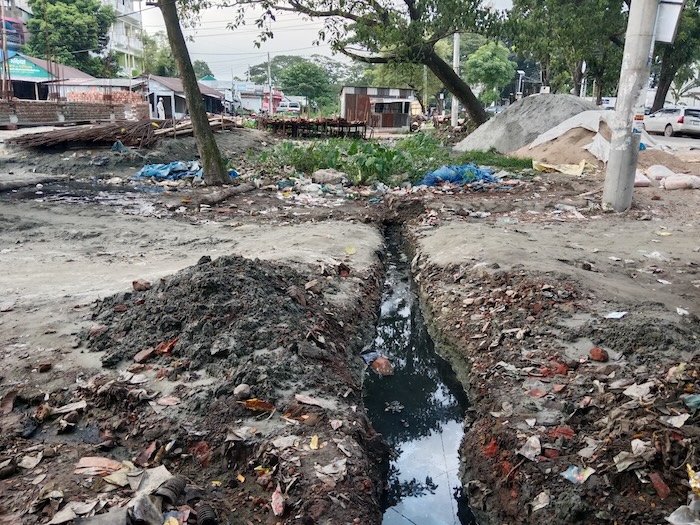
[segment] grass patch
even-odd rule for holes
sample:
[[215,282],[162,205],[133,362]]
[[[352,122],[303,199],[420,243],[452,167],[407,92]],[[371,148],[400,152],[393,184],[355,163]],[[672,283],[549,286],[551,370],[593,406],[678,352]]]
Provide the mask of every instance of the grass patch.
[[269,150],[263,152],[253,159],[260,167],[273,172],[291,166],[296,172],[309,175],[318,169],[332,168],[344,172],[357,184],[366,184],[379,181],[392,185],[402,180],[417,181],[428,173],[445,165],[474,163],[478,165],[515,170],[531,168],[531,160],[508,157],[494,151],[484,152],[468,152],[455,157],[441,140],[429,133],[416,133],[389,143],[351,139],[341,139],[335,138],[307,143],[286,141]]
[[504,169],[517,170],[529,169],[532,168],[532,159],[507,156],[500,153],[493,149],[488,151],[473,151],[462,153],[454,160],[458,164],[464,164],[472,162],[481,166],[491,166]]

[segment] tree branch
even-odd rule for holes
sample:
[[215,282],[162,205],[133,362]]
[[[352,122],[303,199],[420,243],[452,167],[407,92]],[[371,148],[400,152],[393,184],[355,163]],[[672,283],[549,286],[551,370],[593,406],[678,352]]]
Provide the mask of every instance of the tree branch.
[[298,12],[313,17],[326,18],[335,16],[345,18],[357,22],[362,21],[365,25],[375,26],[379,25],[377,22],[364,19],[362,17],[349,12],[338,9],[333,9],[322,11],[309,8],[294,0],[290,0],[289,3],[291,7],[276,5],[272,6],[274,9],[291,12]]
[[420,15],[416,8],[415,4],[415,0],[404,0],[404,1],[408,8],[409,14],[410,19],[413,21],[417,21],[420,19]]
[[365,56],[354,53],[344,48],[340,48],[336,50],[346,56],[352,59],[367,63],[376,64],[386,64],[390,62],[397,57],[393,56]]

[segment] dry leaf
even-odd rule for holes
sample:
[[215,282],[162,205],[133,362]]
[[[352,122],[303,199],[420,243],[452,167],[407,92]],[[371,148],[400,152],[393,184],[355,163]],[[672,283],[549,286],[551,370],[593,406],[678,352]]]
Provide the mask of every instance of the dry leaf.
[[267,412],[275,412],[275,406],[271,403],[257,398],[253,398],[239,403],[243,404],[248,410]]
[[238,474],[237,476],[237,480],[241,483],[245,482],[245,478],[246,479],[242,474]]
[[319,447],[319,440],[318,435],[315,435],[311,437],[310,448],[313,450],[317,450]]
[[355,247],[350,245],[346,245],[348,246],[345,246],[345,253],[348,255],[352,255],[356,253],[357,251]]

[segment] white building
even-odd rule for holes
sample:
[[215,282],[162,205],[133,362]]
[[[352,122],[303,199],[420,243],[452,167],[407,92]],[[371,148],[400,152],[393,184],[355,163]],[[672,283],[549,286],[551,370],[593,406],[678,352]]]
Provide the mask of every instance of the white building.
[[142,71],[143,63],[142,22],[140,3],[133,0],[102,0],[103,4],[111,6],[115,10],[117,18],[110,31],[109,51],[115,54],[119,63],[121,76],[130,77],[137,75]]

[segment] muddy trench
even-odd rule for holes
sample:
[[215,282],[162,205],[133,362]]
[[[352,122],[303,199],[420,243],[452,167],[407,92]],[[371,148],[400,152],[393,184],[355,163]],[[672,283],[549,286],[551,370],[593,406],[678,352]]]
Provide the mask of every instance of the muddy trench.
[[462,491],[459,450],[464,433],[463,424],[468,402],[465,391],[450,365],[438,352],[425,323],[410,270],[409,250],[397,225],[389,225],[386,230],[385,278],[375,336],[371,346],[361,355],[369,366],[364,380],[363,397],[367,414],[375,430],[381,434],[391,449],[391,455],[385,490],[381,502],[383,514],[382,523],[386,525],[471,525],[476,523]]

